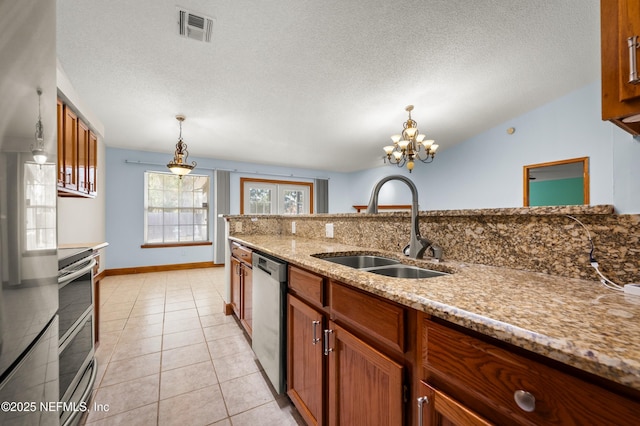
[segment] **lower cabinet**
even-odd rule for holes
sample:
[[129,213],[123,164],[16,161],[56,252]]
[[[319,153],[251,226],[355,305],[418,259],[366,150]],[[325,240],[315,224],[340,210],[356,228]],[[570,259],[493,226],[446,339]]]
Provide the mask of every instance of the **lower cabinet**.
[[252,271],[251,258],[252,254],[251,250],[238,244],[232,243],[231,270],[231,295],[230,305],[234,313],[247,333],[251,338],[252,332],[252,309],[253,305],[252,296]]
[[417,399],[418,407],[418,426],[450,426],[454,425],[467,426],[489,426],[494,424],[489,422],[462,404],[443,393],[430,386],[426,382],[421,382],[420,389],[420,395]]
[[288,322],[287,373],[287,393],[308,425],[320,425],[324,424],[323,384],[324,380],[324,359],[321,335],[324,329],[324,315],[320,312],[290,294],[288,298],[288,309],[287,314]]
[[329,425],[401,425],[403,421],[403,366],[362,341],[338,325],[330,321],[328,330],[325,337],[325,350],[328,355]]
[[597,425],[622,425],[639,424],[640,402],[636,397],[621,394],[588,380],[586,373],[576,376],[567,369],[533,359],[503,343],[494,341],[487,337],[476,336],[445,323],[424,319],[422,332],[423,348],[423,360],[422,395],[418,395],[416,402],[421,405],[425,425],[483,425],[487,424],[548,425],[582,424]]
[[[404,385],[407,375],[402,351],[373,346],[371,336],[379,334],[375,329],[369,333],[362,323],[362,318],[355,313],[352,319],[343,308],[340,315],[333,311],[333,305],[323,306],[321,301],[328,298],[315,297],[326,293],[327,279],[290,267],[290,292],[288,296],[287,321],[288,332],[287,355],[287,393],[308,425],[401,425],[411,417],[404,414],[405,397],[409,387]],[[356,292],[360,302],[371,298],[374,307],[376,303],[387,303],[361,292]],[[343,285],[331,282],[332,294],[337,295]],[[304,284],[321,285],[318,291],[306,291]],[[354,300],[353,306],[358,306],[358,301]],[[336,303],[340,300],[334,297]]]

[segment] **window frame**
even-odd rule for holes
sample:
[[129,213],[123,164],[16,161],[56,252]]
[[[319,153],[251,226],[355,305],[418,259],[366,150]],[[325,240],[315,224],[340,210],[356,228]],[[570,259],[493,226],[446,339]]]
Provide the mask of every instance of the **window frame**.
[[[240,214],[263,215],[273,215],[286,214],[279,211],[283,205],[283,200],[280,199],[281,191],[298,187],[303,187],[309,194],[308,212],[301,214],[312,214],[314,211],[314,186],[313,182],[265,179],[241,177],[240,180]],[[269,213],[245,213],[245,186],[252,183],[262,187],[275,186],[277,195],[276,200],[272,200],[272,205],[275,204],[278,211]],[[292,214],[290,215],[294,216],[297,214]]]
[[[196,174],[184,176],[189,178],[202,177],[207,179],[206,203],[206,207],[174,207],[168,207],[163,205],[162,207],[154,206],[150,208],[168,209],[177,210],[177,214],[179,219],[181,209],[198,209],[205,210],[204,218],[205,216],[206,236],[206,240],[178,241],[164,241],[164,231],[163,234],[163,242],[148,242],[148,234],[149,230],[148,217],[150,207],[149,204],[149,176],[152,174],[175,177],[175,179],[181,179],[177,175],[167,172],[151,170],[144,171],[144,199],[143,203],[144,217],[144,232],[142,248],[161,248],[176,247],[197,246],[212,245],[210,216],[211,210],[211,176],[204,174]],[[179,199],[182,192],[181,188],[179,191]],[[190,193],[196,193],[192,189]],[[193,223],[194,227],[198,224]]]

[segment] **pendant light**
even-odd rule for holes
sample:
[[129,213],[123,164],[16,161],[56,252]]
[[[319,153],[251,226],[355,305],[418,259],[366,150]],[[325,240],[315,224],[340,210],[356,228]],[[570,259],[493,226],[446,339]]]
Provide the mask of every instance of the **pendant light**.
[[180,128],[179,140],[177,142],[173,160],[167,164],[167,167],[175,174],[182,178],[182,176],[189,174],[197,164],[194,160],[191,164],[187,163],[188,154],[187,145],[182,138],[182,122],[185,121],[186,117],[182,115],[177,115],[176,118],[178,120]]
[[38,120],[36,124],[35,138],[35,142],[32,148],[32,152],[33,158],[36,163],[41,165],[45,163],[47,159],[47,155],[44,149],[44,141],[43,126],[41,118],[41,99],[42,91],[39,87],[37,90],[39,107],[38,108],[39,113],[38,116]]

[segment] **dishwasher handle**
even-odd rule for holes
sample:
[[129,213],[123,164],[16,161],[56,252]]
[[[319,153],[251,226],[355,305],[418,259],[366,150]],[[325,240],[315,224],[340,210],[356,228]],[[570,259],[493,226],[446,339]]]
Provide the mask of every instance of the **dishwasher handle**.
[[254,252],[252,256],[252,264],[253,268],[258,269],[271,276],[275,281],[280,282],[286,282],[286,275],[287,265],[285,262],[265,256],[259,253]]

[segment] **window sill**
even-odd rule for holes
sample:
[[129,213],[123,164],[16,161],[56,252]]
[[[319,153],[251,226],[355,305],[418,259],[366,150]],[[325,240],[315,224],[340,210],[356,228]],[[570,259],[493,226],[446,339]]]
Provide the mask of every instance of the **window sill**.
[[207,241],[201,241],[199,242],[184,242],[172,243],[150,244],[144,244],[140,247],[144,249],[149,248],[168,248],[175,247],[198,246],[211,246],[213,242]]

